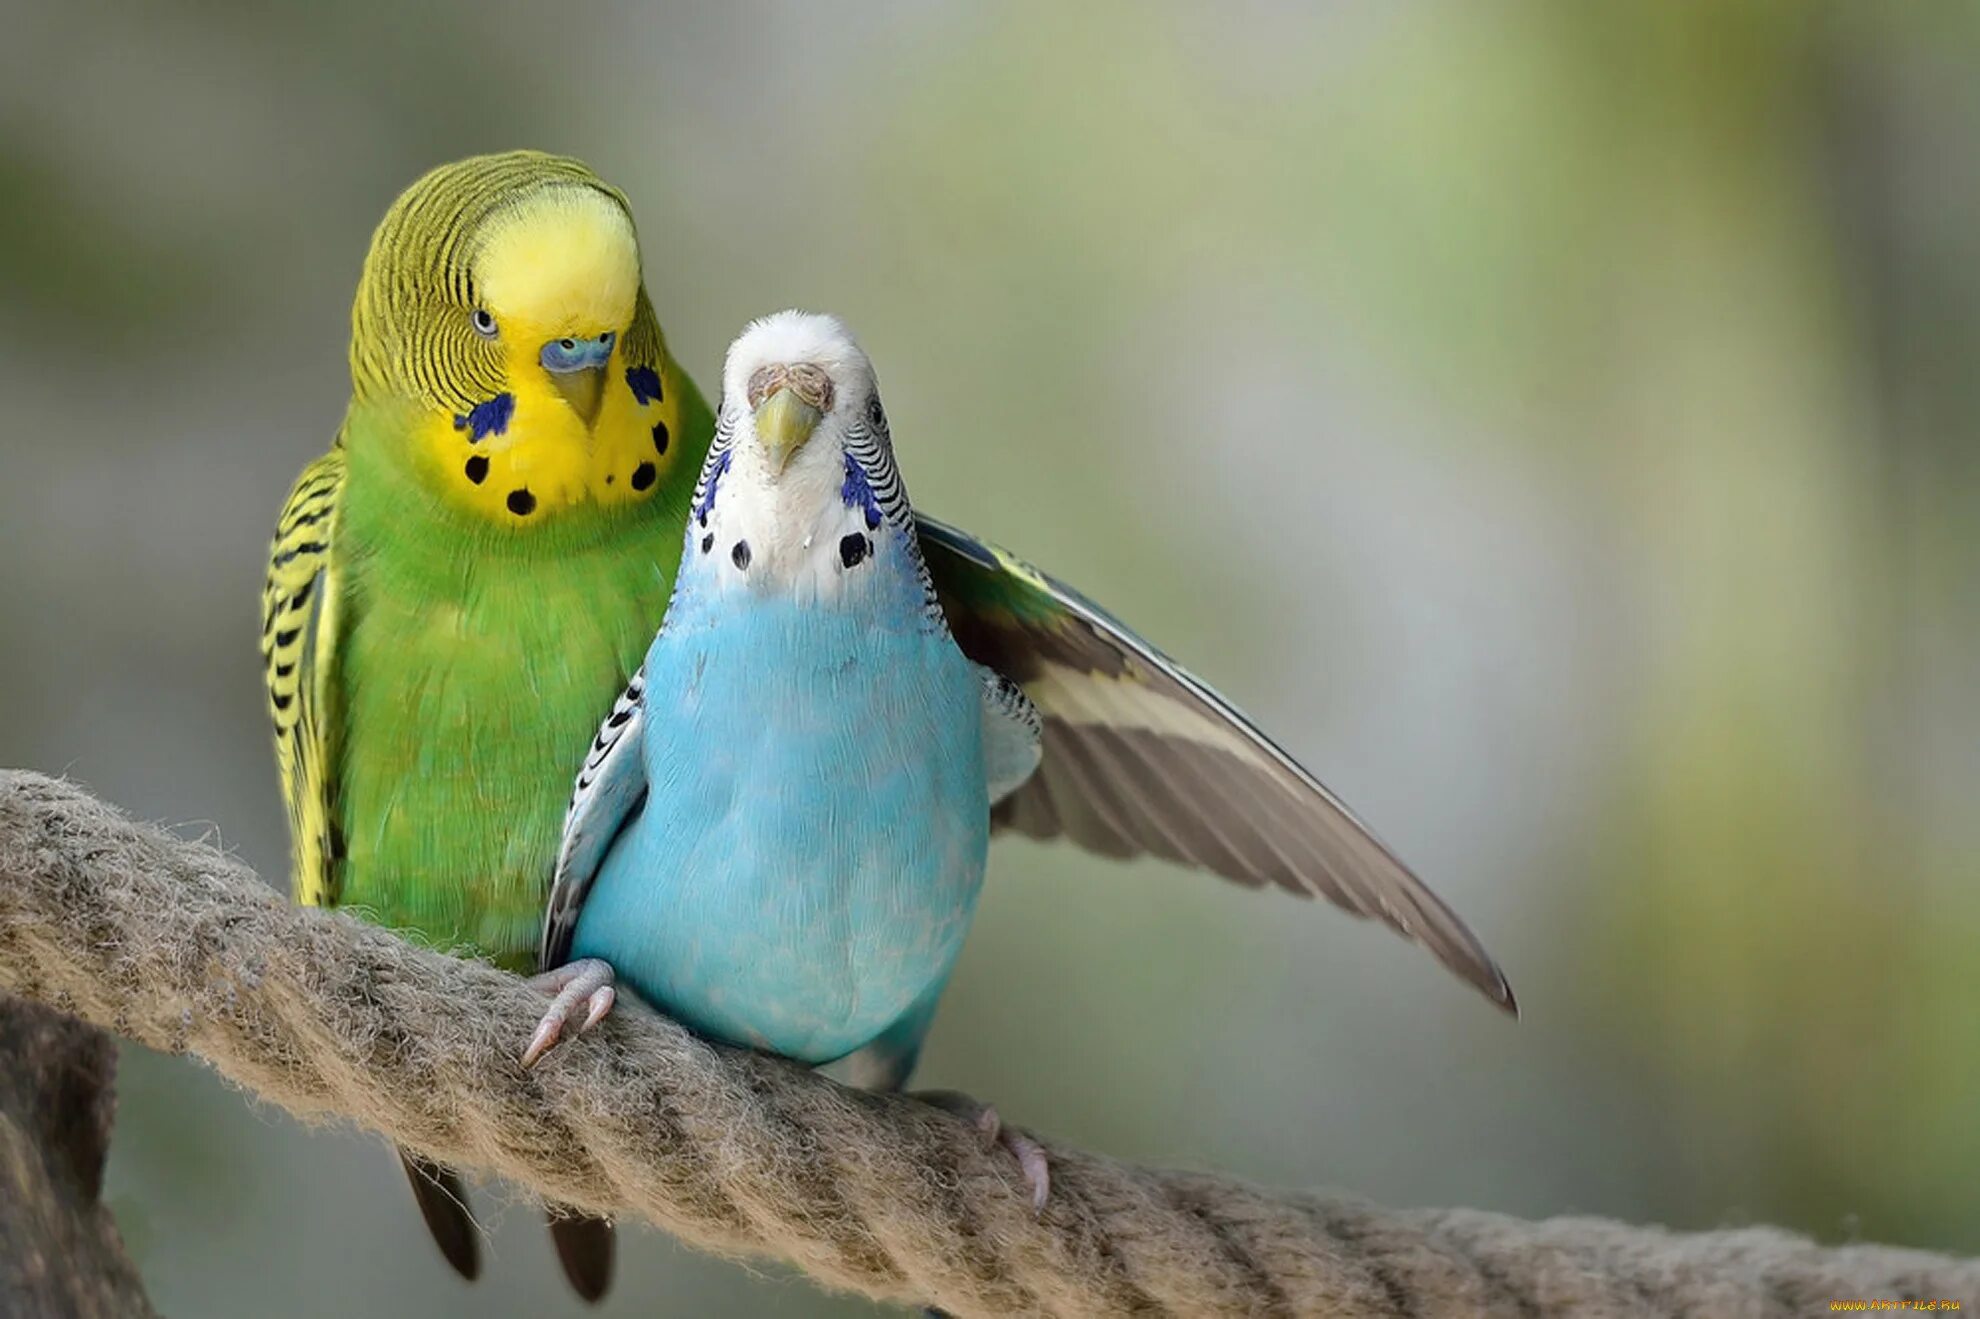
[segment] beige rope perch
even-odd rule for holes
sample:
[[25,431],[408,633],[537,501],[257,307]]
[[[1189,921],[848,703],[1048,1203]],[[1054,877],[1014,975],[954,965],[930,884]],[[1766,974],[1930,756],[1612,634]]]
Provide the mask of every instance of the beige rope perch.
[[963,1313],[1414,1316],[1802,1316],[1829,1311],[1832,1298],[1949,1298],[1980,1306],[1980,1263],[1873,1245],[1826,1249],[1772,1228],[1685,1235],[1582,1218],[1532,1223],[1472,1210],[1389,1211],[1348,1198],[1274,1193],[1213,1176],[1142,1169],[1053,1145],[1053,1199],[1041,1218],[1031,1215],[1014,1165],[958,1120],[907,1098],[861,1094],[779,1061],[708,1045],[652,1014],[625,1010],[530,1073],[514,1062],[543,1002],[511,975],[417,948],[353,920],[290,906],[221,852],[131,821],[74,786],[31,773],[0,771],[0,985],[158,1049],[195,1052],[236,1083],[304,1117],[348,1119],[448,1163],[496,1172],[550,1199],[601,1213],[641,1216],[706,1249],[787,1259],[831,1287]]

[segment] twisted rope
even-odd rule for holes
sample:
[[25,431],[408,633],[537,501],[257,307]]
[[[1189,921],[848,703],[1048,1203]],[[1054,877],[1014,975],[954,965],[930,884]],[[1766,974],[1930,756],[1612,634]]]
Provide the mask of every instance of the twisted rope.
[[544,1003],[514,976],[419,948],[351,919],[290,906],[220,851],[129,820],[74,786],[31,773],[0,771],[0,985],[157,1049],[197,1054],[232,1081],[305,1118],[345,1118],[449,1164],[495,1172],[553,1200],[603,1214],[636,1214],[707,1250],[785,1259],[830,1287],[967,1314],[1175,1313],[1188,1315],[1781,1317],[1828,1313],[1833,1298],[1949,1298],[1980,1305],[1980,1263],[1873,1245],[1828,1249],[1772,1228],[1685,1235],[1588,1218],[1527,1222],[1473,1210],[1388,1211],[1344,1196],[1277,1193],[1206,1175],[1139,1168],[1054,1145],[1052,1202],[1035,1218],[1013,1162],[957,1119],[906,1097],[865,1095],[778,1060],[710,1045],[648,1012],[624,1010],[529,1073],[514,1061]]

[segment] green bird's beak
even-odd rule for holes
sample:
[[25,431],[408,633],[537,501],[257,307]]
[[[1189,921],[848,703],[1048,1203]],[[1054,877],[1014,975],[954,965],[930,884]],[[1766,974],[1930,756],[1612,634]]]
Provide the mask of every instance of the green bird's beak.
[[754,419],[757,436],[769,453],[779,475],[785,470],[796,453],[808,440],[823,415],[819,408],[799,397],[797,391],[781,383],[755,408]]
[[602,402],[605,371],[602,367],[561,374],[551,375],[552,383],[589,429],[595,424]]
[[553,385],[570,404],[588,429],[595,424],[603,399],[606,370],[617,336],[609,332],[594,338],[567,337],[551,341],[542,346],[539,358]]

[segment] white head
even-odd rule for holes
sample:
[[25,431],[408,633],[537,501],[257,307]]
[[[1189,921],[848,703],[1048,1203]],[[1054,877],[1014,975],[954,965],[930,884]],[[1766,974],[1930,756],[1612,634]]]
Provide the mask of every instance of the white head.
[[714,573],[721,583],[759,590],[791,590],[805,598],[836,597],[888,560],[903,555],[920,576],[905,489],[899,480],[872,364],[840,321],[830,316],[787,310],[753,322],[730,348],[725,365],[718,431],[696,496],[689,528],[687,562]]

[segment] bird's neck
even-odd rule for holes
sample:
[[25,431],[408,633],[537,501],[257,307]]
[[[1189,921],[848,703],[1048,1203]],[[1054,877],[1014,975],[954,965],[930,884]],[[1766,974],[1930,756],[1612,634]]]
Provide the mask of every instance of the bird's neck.
[[715,453],[705,473],[701,495],[690,515],[680,583],[681,596],[701,600],[785,601],[879,614],[918,607],[927,576],[912,529],[883,516],[855,465],[836,446],[818,454],[805,453],[786,471],[773,474],[761,449],[751,444]]
[[346,529],[368,548],[388,547],[395,558],[430,560],[436,572],[460,573],[466,566],[510,559],[558,562],[592,551],[613,552],[627,541],[659,534],[670,542],[687,516],[693,477],[710,445],[714,429],[712,415],[683,375],[676,395],[680,429],[667,437],[676,460],[656,477],[644,500],[614,504],[586,501],[566,506],[538,506],[529,517],[488,518],[483,510],[465,507],[435,486],[448,473],[435,465],[420,444],[418,427],[431,419],[417,404],[407,400],[353,401],[337,440],[348,456]]

